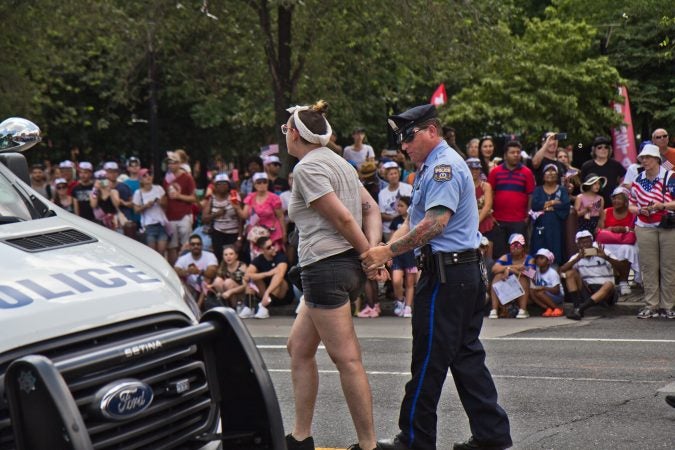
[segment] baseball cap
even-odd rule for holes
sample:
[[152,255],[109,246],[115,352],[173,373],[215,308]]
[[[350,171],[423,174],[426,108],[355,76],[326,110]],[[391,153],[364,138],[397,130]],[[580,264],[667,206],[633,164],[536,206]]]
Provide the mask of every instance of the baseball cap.
[[593,239],[593,236],[591,232],[587,230],[583,230],[578,232],[577,232],[575,236],[575,241],[578,241],[583,238],[589,238]]
[[552,163],[551,163],[544,165],[543,172],[545,172],[551,168],[555,170],[557,174],[558,172],[559,174],[559,168],[556,164]]
[[514,233],[512,234],[511,234],[508,240],[508,244],[511,245],[514,243],[519,243],[524,246],[525,246],[526,243],[525,238],[522,234],[518,233]]
[[414,129],[418,124],[423,123],[429,120],[437,117],[436,107],[431,104],[427,104],[414,107],[400,114],[389,116],[388,123],[397,137],[397,142],[400,143],[409,138],[414,134]]
[[554,261],[555,257],[553,253],[549,250],[545,248],[541,248],[536,252],[535,256],[542,256],[546,257],[549,261],[551,263]]
[[387,161],[389,162],[384,163],[382,167],[386,170],[389,169],[400,169],[398,164],[396,162],[392,161]]
[[107,161],[109,162],[105,162],[103,168],[105,170],[119,170],[119,167],[117,163],[113,161]]
[[73,162],[69,160],[65,160],[61,162],[60,161],[59,167],[62,168],[74,168],[75,166]]
[[226,173],[219,173],[215,175],[214,179],[214,183],[220,183],[225,182],[229,183],[230,180]]
[[258,181],[259,180],[263,179],[267,180],[268,178],[266,173],[264,172],[257,172],[253,174],[252,179],[252,180],[254,183]]
[[54,183],[56,187],[57,185],[63,184],[67,185],[67,180],[64,178],[57,178]]
[[99,170],[94,173],[94,177],[99,180],[102,179],[106,178],[106,171],[104,170]]
[[630,192],[626,187],[622,186],[619,186],[615,188],[611,194],[611,198],[612,197],[619,195],[624,195],[628,198],[630,198]]
[[180,159],[176,153],[172,151],[168,151],[166,152],[167,160],[174,161],[180,161]]
[[598,145],[606,144],[607,145],[611,145],[612,143],[611,139],[605,136],[596,136],[592,142],[592,146],[594,147]]
[[151,172],[149,170],[148,168],[141,168],[138,173],[139,177],[142,177]]
[[265,157],[263,160],[263,164],[266,165],[273,164],[277,164],[281,165],[281,162],[278,156],[274,155],[270,155],[272,156]]
[[93,167],[92,163],[84,161],[79,163],[79,169],[82,170],[86,170],[93,171]]
[[132,156],[127,159],[127,165],[134,163],[141,165],[140,164],[140,160],[139,158],[135,156]]
[[472,157],[466,159],[466,163],[470,169],[481,169],[481,163],[480,159]]

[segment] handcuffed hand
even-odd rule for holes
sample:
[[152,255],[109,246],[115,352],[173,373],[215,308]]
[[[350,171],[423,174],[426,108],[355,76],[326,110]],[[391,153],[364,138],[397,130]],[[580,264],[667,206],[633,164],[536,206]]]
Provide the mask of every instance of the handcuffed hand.
[[365,271],[368,271],[378,269],[384,269],[384,264],[393,257],[390,246],[383,245],[385,246],[378,246],[372,247],[364,253],[360,255],[362,262],[362,266]]

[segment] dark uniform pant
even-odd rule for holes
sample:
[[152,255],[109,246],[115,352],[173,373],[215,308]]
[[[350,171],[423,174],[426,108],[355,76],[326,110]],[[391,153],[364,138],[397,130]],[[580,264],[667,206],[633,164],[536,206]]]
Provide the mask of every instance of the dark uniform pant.
[[424,270],[416,289],[412,322],[413,332],[413,347],[411,368],[412,378],[406,385],[399,418],[400,439],[413,449],[436,449],[437,406],[449,367],[462,404],[468,416],[472,435],[476,440],[511,445],[509,422],[506,413],[497,403],[497,393],[491,376],[485,364],[485,352],[478,338],[482,324],[485,298],[485,290],[478,262],[445,266],[446,283],[440,284],[436,273]]

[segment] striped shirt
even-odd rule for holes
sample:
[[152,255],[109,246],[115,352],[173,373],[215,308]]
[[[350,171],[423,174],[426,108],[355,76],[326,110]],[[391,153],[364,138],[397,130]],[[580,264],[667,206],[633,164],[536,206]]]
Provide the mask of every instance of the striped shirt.
[[527,219],[529,202],[529,197],[533,193],[535,186],[535,179],[533,173],[525,166],[519,163],[514,169],[510,170],[504,164],[500,164],[491,171],[488,176],[488,181],[492,187],[494,192],[493,211],[493,216],[497,221],[512,222],[522,222]]
[[[657,202],[662,203],[666,203],[672,201],[675,196],[675,174],[671,171],[667,171],[660,166],[658,176],[654,179],[647,178],[645,170],[639,174],[632,184],[631,189],[631,193],[630,204],[637,207],[640,210],[649,206]],[[661,217],[667,212],[661,211],[653,211],[649,214],[639,214],[636,222],[636,226],[647,227],[657,227],[661,221]],[[663,189],[663,181],[667,173],[667,185],[664,193]]]

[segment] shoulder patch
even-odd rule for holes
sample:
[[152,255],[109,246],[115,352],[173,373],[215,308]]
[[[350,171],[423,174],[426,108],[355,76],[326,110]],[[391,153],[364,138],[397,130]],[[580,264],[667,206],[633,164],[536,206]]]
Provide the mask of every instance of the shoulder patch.
[[452,166],[445,164],[441,164],[434,167],[433,180],[439,182],[444,182],[452,180]]

